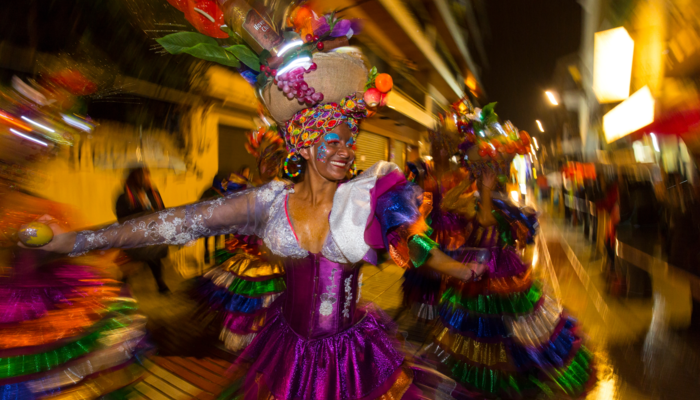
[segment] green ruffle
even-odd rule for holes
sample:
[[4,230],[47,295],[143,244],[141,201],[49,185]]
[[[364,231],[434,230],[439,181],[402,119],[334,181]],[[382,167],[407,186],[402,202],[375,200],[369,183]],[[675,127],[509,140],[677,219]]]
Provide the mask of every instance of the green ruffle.
[[125,327],[125,324],[113,318],[103,321],[103,325],[95,331],[77,340],[56,349],[46,352],[41,353],[0,358],[0,379],[9,378],[48,371],[56,367],[86,354],[96,349],[99,345],[98,340],[102,334],[108,331]]
[[454,379],[460,382],[465,383],[483,392],[491,394],[515,391],[515,392],[520,393],[522,389],[522,384],[519,384],[515,376],[501,371],[488,368],[484,368],[469,364],[459,361],[454,364],[451,369]]
[[426,236],[421,234],[419,234],[411,237],[408,242],[409,256],[415,268],[422,266],[428,258],[432,249],[438,247],[437,243],[436,243]]
[[492,314],[496,315],[505,313],[512,314],[520,314],[532,312],[535,306],[541,298],[543,294],[542,288],[534,284],[527,292],[519,292],[504,296],[495,294],[491,295],[479,295],[475,297],[462,297],[460,293],[450,288],[443,294],[442,299],[443,304],[448,304],[454,307],[460,307],[472,312],[484,314]]
[[232,252],[224,248],[225,249],[220,249],[215,251],[215,255],[214,253],[216,265],[220,265],[221,264],[236,254],[239,250],[237,249]]
[[592,355],[584,345],[579,350],[574,358],[565,371],[561,372],[556,370],[551,378],[552,378],[559,388],[569,395],[577,395],[583,392],[592,372],[591,364],[592,360]]
[[116,312],[120,313],[125,312],[138,310],[138,304],[135,302],[118,301],[108,306],[107,309],[108,312]]
[[452,374],[455,380],[469,385],[483,392],[491,394],[497,394],[514,391],[520,393],[525,390],[537,389],[551,394],[550,384],[557,386],[569,396],[576,396],[584,392],[592,372],[591,366],[592,354],[582,345],[570,364],[566,368],[553,371],[548,374],[551,381],[542,382],[532,374],[526,375],[515,375],[502,371],[469,364],[457,360],[451,367]]
[[236,277],[233,282],[229,287],[228,290],[233,293],[249,297],[259,297],[266,294],[282,292],[286,289],[286,286],[284,277],[278,277],[263,281],[247,281]]

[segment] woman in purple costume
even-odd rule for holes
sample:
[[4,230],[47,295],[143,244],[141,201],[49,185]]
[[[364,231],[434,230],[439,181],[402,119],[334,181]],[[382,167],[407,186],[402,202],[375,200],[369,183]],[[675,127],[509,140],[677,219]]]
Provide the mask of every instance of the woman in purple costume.
[[425,374],[410,368],[394,337],[394,328],[381,313],[370,306],[360,304],[360,265],[376,259],[375,249],[386,249],[396,257],[405,257],[411,267],[430,268],[456,279],[468,280],[482,273],[484,265],[459,263],[444,255],[424,233],[429,229],[420,212],[422,190],[407,181],[396,165],[382,161],[352,180],[341,184],[355,158],[354,145],[360,122],[369,113],[359,92],[367,80],[367,69],[358,53],[316,53],[312,58],[318,69],[306,75],[309,81],[316,74],[315,87],[327,94],[326,102],[311,107],[290,100],[272,84],[263,88],[262,97],[272,116],[286,128],[286,145],[291,157],[297,156],[306,161],[302,180],[295,184],[276,180],[262,186],[208,201],[171,209],[100,230],[57,235],[44,249],[74,255],[113,247],[128,248],[166,243],[182,245],[200,237],[234,233],[259,236],[271,254],[281,259],[285,269],[286,290],[273,305],[264,326],[239,358],[240,368],[247,373],[238,394],[250,399],[339,399],[416,398],[422,395],[412,381]]

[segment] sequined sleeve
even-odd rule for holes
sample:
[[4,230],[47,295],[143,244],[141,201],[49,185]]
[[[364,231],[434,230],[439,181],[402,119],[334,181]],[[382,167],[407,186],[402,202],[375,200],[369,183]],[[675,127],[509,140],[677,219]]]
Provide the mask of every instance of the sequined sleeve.
[[282,192],[285,185],[277,180],[263,186],[231,194],[225,197],[169,209],[94,231],[85,231],[78,233],[71,256],[77,256],[92,250],[101,250],[111,248],[131,248],[162,244],[177,245],[184,245],[198,238],[232,233],[261,236],[268,218],[268,211],[274,198]]

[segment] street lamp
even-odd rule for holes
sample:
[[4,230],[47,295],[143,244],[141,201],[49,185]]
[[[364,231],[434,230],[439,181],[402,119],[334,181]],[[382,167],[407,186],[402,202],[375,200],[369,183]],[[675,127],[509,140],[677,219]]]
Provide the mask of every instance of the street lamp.
[[557,106],[559,105],[558,101],[556,99],[555,95],[550,91],[546,91],[545,93],[549,100],[552,105]]
[[542,123],[538,120],[536,120],[536,122],[540,131],[544,133],[546,131],[544,131]]

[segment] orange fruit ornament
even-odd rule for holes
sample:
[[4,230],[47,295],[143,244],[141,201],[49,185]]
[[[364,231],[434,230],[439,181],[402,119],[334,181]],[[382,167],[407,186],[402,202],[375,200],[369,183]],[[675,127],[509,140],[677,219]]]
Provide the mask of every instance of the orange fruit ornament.
[[308,7],[304,6],[299,6],[295,12],[293,18],[293,22],[296,27],[302,27],[306,22],[312,18],[312,12]]
[[393,87],[393,80],[390,75],[385,73],[381,73],[376,76],[375,81],[375,86],[380,92],[385,93],[389,92]]

